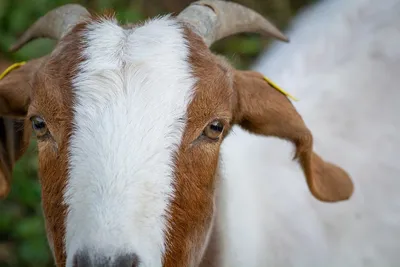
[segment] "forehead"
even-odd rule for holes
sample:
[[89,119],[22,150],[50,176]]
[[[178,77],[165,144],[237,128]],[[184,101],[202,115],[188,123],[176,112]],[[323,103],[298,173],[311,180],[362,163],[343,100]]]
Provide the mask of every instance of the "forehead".
[[[187,108],[194,95],[199,95],[202,100],[200,105],[208,104],[214,112],[217,106],[227,109],[228,105],[221,105],[230,95],[231,83],[228,64],[216,58],[208,49],[198,36],[194,34],[168,15],[139,25],[134,25],[129,28],[121,27],[114,18],[95,19],[87,23],[80,24],[76,27],[66,36],[43,68],[36,77],[32,105],[36,107],[48,102],[50,97],[54,105],[61,107],[70,106],[75,98],[83,94],[91,95],[91,99],[99,105],[105,105],[112,97],[119,96],[127,98],[132,94],[140,93],[146,101],[164,103],[168,101],[176,102],[175,97],[186,100],[181,108]],[[95,82],[102,84],[103,89],[97,88]],[[181,87],[174,87],[174,83],[179,83]],[[83,87],[82,91],[76,88]],[[151,110],[151,105],[146,108]]]

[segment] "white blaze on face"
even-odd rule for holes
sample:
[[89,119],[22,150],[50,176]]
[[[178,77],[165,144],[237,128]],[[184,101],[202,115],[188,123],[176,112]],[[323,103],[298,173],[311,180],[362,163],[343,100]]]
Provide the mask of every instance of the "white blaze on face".
[[73,82],[73,90],[75,97],[73,134],[70,140],[70,171],[64,196],[68,211],[66,226],[66,240],[67,266],[71,266],[73,256],[78,250],[86,249],[90,252],[112,257],[117,254],[126,253],[137,253],[143,266],[161,266],[167,223],[165,215],[173,194],[173,156],[179,146],[185,125],[186,110],[190,101],[195,80],[191,75],[191,68],[188,62],[189,48],[182,29],[172,18],[164,17],[149,22],[137,28],[127,30],[122,28],[112,21],[93,22],[86,31],[84,39],[85,47],[82,55],[87,59],[80,65],[79,73]]

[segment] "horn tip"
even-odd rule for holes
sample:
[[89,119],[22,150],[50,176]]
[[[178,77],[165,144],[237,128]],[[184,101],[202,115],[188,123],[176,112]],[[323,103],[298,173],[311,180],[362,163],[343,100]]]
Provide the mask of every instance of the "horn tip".
[[272,31],[272,35],[271,32],[267,32],[269,31],[264,32],[264,35],[267,36],[271,37],[271,36],[283,42],[289,43],[290,41],[289,37],[288,37],[280,31],[278,30],[277,30],[273,32]]
[[290,43],[290,39],[286,36],[282,36],[282,38],[280,38],[280,40],[286,43]]

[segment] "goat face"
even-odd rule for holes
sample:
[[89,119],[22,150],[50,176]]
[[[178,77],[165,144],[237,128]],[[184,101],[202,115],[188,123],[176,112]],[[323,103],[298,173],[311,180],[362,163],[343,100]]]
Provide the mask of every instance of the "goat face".
[[[288,100],[265,82],[260,73],[238,71],[209,51],[208,46],[213,41],[212,36],[224,37],[233,31],[223,33],[216,31],[209,36],[188,15],[203,13],[214,16],[218,7],[230,4],[216,1],[206,1],[206,6],[195,4],[187,9],[177,18],[167,16],[149,21],[143,24],[122,27],[111,17],[98,18],[90,16],[79,22],[67,24],[68,30],[59,34],[60,40],[51,55],[31,62],[7,76],[0,84],[0,98],[11,104],[3,108],[1,115],[17,115],[25,118],[25,128],[31,127],[38,140],[39,160],[43,205],[48,236],[58,266],[198,266],[208,241],[214,215],[214,193],[216,187],[220,145],[232,126],[237,124],[255,133],[284,138],[294,143],[310,189],[314,196],[323,201],[337,201],[347,199],[352,193],[352,184],[346,173],[338,167],[325,162],[312,151],[312,136]],[[273,33],[274,28],[269,24],[266,29]],[[244,8],[233,4],[233,9]]]

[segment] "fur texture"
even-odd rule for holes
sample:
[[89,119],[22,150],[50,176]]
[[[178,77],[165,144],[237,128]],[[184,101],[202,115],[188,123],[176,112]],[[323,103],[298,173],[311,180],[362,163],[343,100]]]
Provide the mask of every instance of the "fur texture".
[[288,155],[293,151],[291,144],[273,139],[252,135],[236,127],[222,145],[222,159],[223,173],[218,206],[220,210],[219,228],[222,232],[223,266],[326,267],[351,266],[395,267],[400,264],[400,193],[400,166],[397,159],[400,148],[399,92],[400,46],[400,0],[386,0],[378,2],[370,0],[326,0],[306,10],[295,19],[287,34],[291,40],[290,44],[275,43],[260,58],[253,68],[263,73],[301,100],[294,104],[313,134],[315,151],[328,160],[336,163],[348,171],[354,182],[355,192],[349,201],[331,204],[317,201],[309,193],[300,168]]
[[140,254],[140,261],[143,266],[161,266],[164,252],[167,208],[174,195],[173,182],[173,157],[179,146],[185,125],[185,115],[195,83],[187,58],[189,51],[183,31],[176,21],[164,17],[132,29],[124,29],[115,22],[108,20],[91,23],[84,34],[84,61],[79,65],[80,70],[73,83],[76,102],[74,109],[74,119],[75,129],[70,141],[70,170],[65,197],[68,213],[66,225],[66,238],[67,266],[72,266],[73,256],[81,250],[89,250],[92,261],[98,256],[114,257],[128,253]]
[[[58,266],[65,266],[64,241],[70,267],[74,253],[88,250],[92,259],[98,255],[113,258],[125,253],[137,253],[142,266],[159,266],[166,245],[165,266],[181,266],[196,265],[205,240],[211,240],[205,258],[217,266],[331,267],[344,266],[395,266],[400,260],[398,253],[400,201],[396,190],[399,186],[395,153],[400,148],[396,132],[400,127],[395,110],[398,61],[396,46],[400,39],[398,25],[399,1],[386,0],[386,5],[377,7],[367,0],[324,2],[300,16],[289,33],[291,44],[277,44],[254,66],[302,100],[296,106],[315,136],[314,148],[324,159],[336,163],[350,173],[355,185],[355,192],[350,200],[338,203],[324,203],[317,200],[310,192],[299,164],[291,160],[292,144],[249,134],[236,127],[223,143],[220,164],[217,168],[220,143],[198,138],[206,125],[217,117],[228,126],[232,121],[251,131],[288,139],[299,145],[300,141],[310,140],[309,132],[286,98],[268,85],[258,73],[233,70],[218,61],[196,37],[187,35],[190,48],[184,45],[183,30],[166,17],[132,29],[122,29],[110,21],[97,20],[86,30],[86,23],[79,26],[62,41],[44,68],[40,69],[33,85],[33,99],[27,115],[42,114],[53,136],[39,143],[41,179],[46,222]],[[24,94],[8,94],[12,88],[5,79],[0,85],[1,97],[11,100],[27,100]],[[10,82],[22,81],[17,72],[7,78]],[[171,164],[175,162],[176,182],[173,187]],[[315,177],[323,181],[327,172],[317,172]],[[333,199],[345,199],[352,191],[346,190],[344,196],[336,195]],[[210,237],[208,226],[210,222],[216,222]],[[217,201],[216,213],[212,214],[214,196]],[[67,215],[66,234],[64,239],[64,213]],[[25,113],[25,106],[19,103],[15,112],[21,110]],[[196,88],[193,100],[189,105],[192,88]],[[219,182],[215,186],[214,172],[218,172]],[[166,238],[163,234],[169,225],[170,231]],[[337,174],[335,166],[329,174]],[[312,147],[306,146],[310,156]],[[79,54],[84,47],[83,59]],[[79,33],[87,32],[83,39]],[[190,73],[199,79],[195,81]]]

